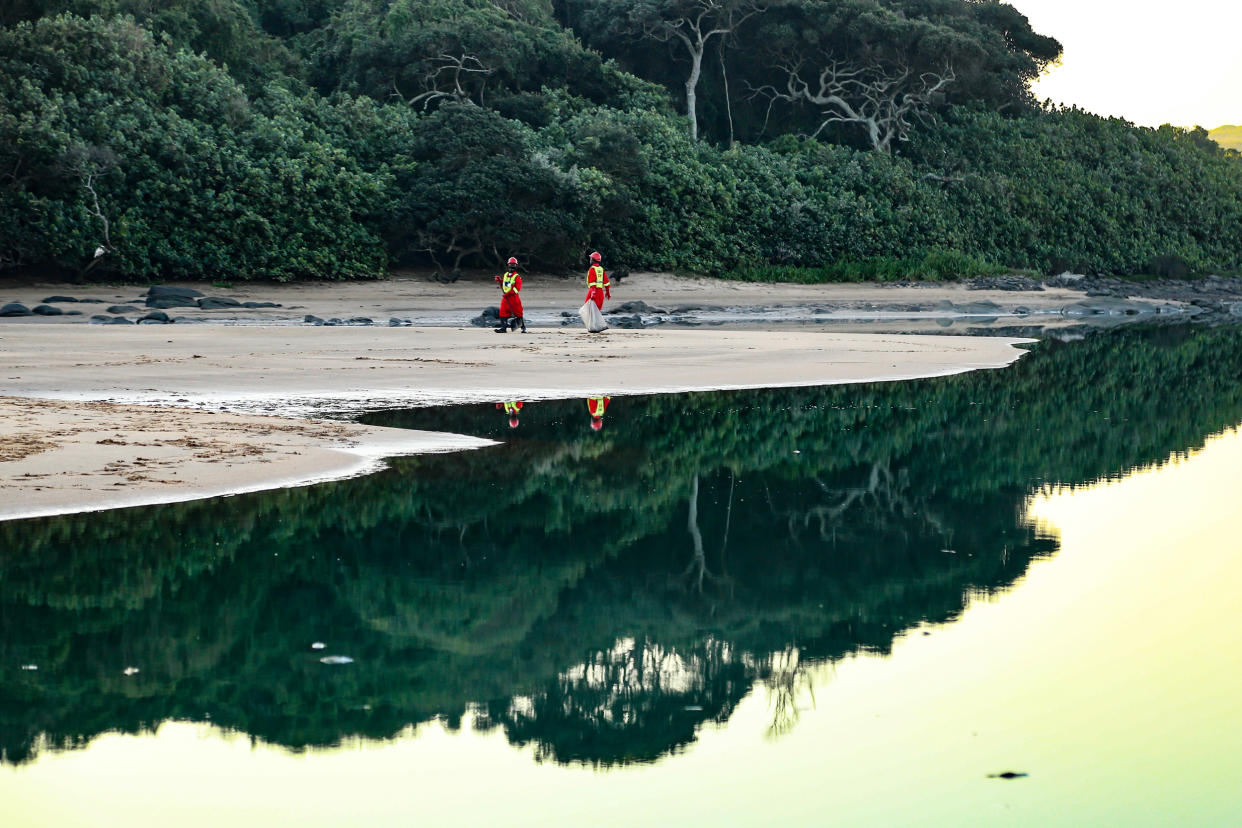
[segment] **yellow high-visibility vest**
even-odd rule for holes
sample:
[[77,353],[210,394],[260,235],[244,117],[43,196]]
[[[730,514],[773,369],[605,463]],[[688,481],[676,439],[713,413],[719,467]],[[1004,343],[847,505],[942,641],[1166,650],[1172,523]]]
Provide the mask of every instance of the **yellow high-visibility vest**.
[[505,273],[502,280],[502,293],[507,294],[514,291],[514,287],[519,274],[515,272],[511,271]]
[[605,272],[601,265],[591,265],[588,271],[588,288],[594,287],[605,288]]

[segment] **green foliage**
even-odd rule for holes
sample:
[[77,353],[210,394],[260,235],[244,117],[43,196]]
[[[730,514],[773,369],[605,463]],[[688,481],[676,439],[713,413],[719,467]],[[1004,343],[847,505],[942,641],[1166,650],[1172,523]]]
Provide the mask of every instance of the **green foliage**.
[[[1040,111],[1032,105],[1026,84],[1061,50],[1007,3],[955,0],[786,0],[771,3],[704,55],[698,111],[708,140],[690,141],[681,102],[686,76],[683,47],[634,36],[637,18],[693,6],[697,0],[635,4],[604,0],[320,0],[304,3],[247,0],[25,0],[0,9],[0,206],[13,219],[0,229],[0,272],[22,267],[65,275],[81,272],[100,243],[110,248],[90,276],[105,279],[374,278],[395,263],[463,267],[490,266],[512,254],[552,270],[575,267],[586,249],[600,248],[614,265],[772,279],[955,278],[997,267],[1128,275],[1163,270],[1176,260],[1191,274],[1242,270],[1242,162],[1201,130],[1145,129],[1074,110]],[[952,65],[956,78],[891,158],[872,152],[858,124],[836,124],[810,140],[824,113],[751,93],[783,84],[777,59],[819,66],[827,53],[864,65],[906,65],[916,72]]]
[[1131,274],[1141,272],[1156,256],[1179,256],[1193,271],[1232,271],[1242,265],[1242,250],[1236,228],[1242,225],[1242,163],[1208,141],[1202,130],[1136,128],[1123,120],[1098,117],[1075,109],[1047,111],[1020,118],[960,109],[950,112],[941,128],[916,135],[910,159],[960,181],[942,186],[952,220],[971,234],[962,249],[1011,266],[1054,271]]
[[106,241],[113,248],[102,270],[139,278],[273,278],[375,276],[385,267],[382,245],[364,220],[381,210],[386,180],[363,172],[339,148],[304,137],[302,127],[278,86],[268,89],[268,113],[259,112],[236,82],[210,61],[174,48],[127,18],[85,20],[67,15],[0,30],[0,165],[17,173],[0,184],[0,210],[14,219],[0,228],[0,256],[15,264],[53,261],[70,268],[89,259],[96,246],[105,242],[104,218],[110,226]]
[[724,279],[765,282],[790,282],[811,284],[839,282],[888,281],[934,281],[957,280],[978,276],[999,275],[1008,272],[1007,268],[1000,267],[970,256],[952,251],[931,252],[920,259],[902,259],[884,258],[855,262],[838,262],[815,268],[767,265],[745,267],[721,274]]

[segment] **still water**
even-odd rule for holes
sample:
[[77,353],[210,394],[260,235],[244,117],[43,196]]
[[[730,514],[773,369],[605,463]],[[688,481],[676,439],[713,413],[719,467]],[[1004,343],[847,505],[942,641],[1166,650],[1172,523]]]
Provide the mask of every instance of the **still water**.
[[501,438],[505,444],[480,451],[400,460],[384,474],[342,483],[194,503],[0,524],[0,825],[414,824],[1163,825],[1242,825],[1242,552],[1237,519],[1242,483],[1242,333],[1184,328],[1101,334],[1076,343],[1045,342],[1008,370],[901,384],[613,399],[594,429],[588,400],[432,409],[374,415],[371,421]]

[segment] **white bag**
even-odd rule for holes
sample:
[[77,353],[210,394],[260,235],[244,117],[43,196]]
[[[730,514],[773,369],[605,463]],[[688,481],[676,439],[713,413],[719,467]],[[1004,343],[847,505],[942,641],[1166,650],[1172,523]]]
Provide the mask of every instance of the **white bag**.
[[586,328],[589,332],[596,333],[606,330],[608,327],[599,308],[591,301],[586,301],[579,311],[579,314]]

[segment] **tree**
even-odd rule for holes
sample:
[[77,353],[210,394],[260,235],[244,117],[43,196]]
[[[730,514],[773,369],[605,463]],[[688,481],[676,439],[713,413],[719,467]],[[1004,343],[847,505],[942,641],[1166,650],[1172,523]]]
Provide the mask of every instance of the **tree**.
[[893,141],[907,141],[914,120],[923,119],[931,105],[946,86],[956,78],[951,66],[939,73],[925,72],[914,78],[909,66],[885,67],[877,64],[872,66],[844,65],[830,58],[820,70],[813,85],[802,77],[802,63],[782,67],[787,74],[785,92],[766,86],[755,93],[794,103],[806,102],[823,109],[823,118],[812,136],[818,136],[830,123],[855,123],[865,127],[873,149],[884,154],[891,154]]
[[630,35],[665,43],[681,43],[690,62],[690,68],[684,82],[687,114],[692,140],[698,141],[697,91],[702,73],[702,64],[705,51],[714,38],[724,39],[738,31],[745,21],[766,9],[765,0],[645,0],[635,3],[628,0],[606,0],[593,5],[588,22],[606,29],[619,27]]

